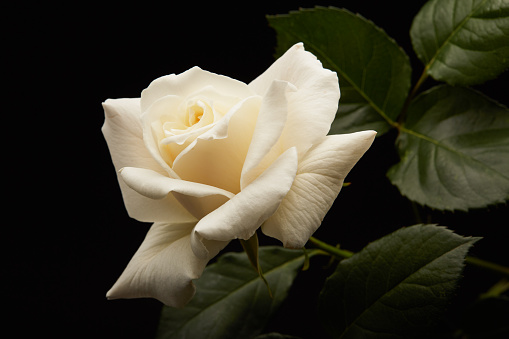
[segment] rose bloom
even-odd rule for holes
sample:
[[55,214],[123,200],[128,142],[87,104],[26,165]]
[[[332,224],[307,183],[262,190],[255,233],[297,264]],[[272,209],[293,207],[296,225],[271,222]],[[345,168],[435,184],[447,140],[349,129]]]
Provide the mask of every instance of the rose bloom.
[[287,248],[302,248],[321,223],[339,192],[347,174],[373,142],[376,132],[368,131],[339,135],[326,136],[337,111],[340,92],[336,73],[323,68],[315,56],[304,50],[303,44],[296,44],[255,80],[248,84],[195,67],[178,75],[173,74],[156,79],[141,94],[141,98],[109,99],[103,103],[106,118],[102,129],[117,173],[125,205],[130,216],[140,221],[153,223],[145,239],[118,280],[107,294],[108,299],[153,297],[170,306],[182,307],[193,297],[195,290],[193,279],[199,278],[209,260],[215,256],[233,239],[250,239],[261,225],[262,233],[280,240]]

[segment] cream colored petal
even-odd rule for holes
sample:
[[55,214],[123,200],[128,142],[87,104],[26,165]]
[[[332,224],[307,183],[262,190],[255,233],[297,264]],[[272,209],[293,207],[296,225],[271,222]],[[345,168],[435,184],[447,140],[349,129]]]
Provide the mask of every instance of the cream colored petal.
[[275,213],[268,219],[262,227],[264,233],[283,242],[285,247],[294,248],[300,248],[304,246],[310,237],[317,229],[336,198],[348,173],[371,145],[376,135],[375,131],[365,131],[349,134],[326,136],[323,141],[309,150],[299,164],[296,177],[290,190]]
[[[234,134],[240,134],[235,132],[236,129],[241,129],[242,134],[248,132],[250,137],[255,125],[254,120],[257,116],[260,109],[262,99],[259,95],[255,95],[246,98],[238,102],[230,108],[230,109],[211,129],[199,136],[199,139],[207,140],[220,139],[228,137]],[[232,127],[229,126],[233,123]],[[232,118],[234,119],[232,123]]]
[[171,192],[175,196],[180,203],[195,217],[199,219],[217,208],[235,195],[230,192],[226,191],[219,188],[198,183],[186,181],[178,179],[173,179],[150,170],[140,168],[126,167],[120,171],[121,177],[128,186],[138,193],[150,199],[165,199]]
[[152,106],[141,115],[141,121],[143,128],[143,140],[146,148],[154,160],[167,172],[170,177],[178,179],[178,177],[171,168],[174,159],[177,155],[173,151],[171,147],[160,142],[162,140],[167,136],[164,135],[163,126],[164,122],[169,121],[177,121],[180,119],[179,112],[179,106],[182,101],[181,97],[173,95],[167,95],[154,102]]
[[255,95],[245,83],[222,75],[218,75],[201,69],[198,67],[194,67],[178,75],[173,74],[161,77],[155,80],[142,92],[141,99],[141,108],[142,112],[146,111],[150,105],[159,99],[167,95],[172,95],[186,97],[208,86],[212,86],[219,93],[227,93],[228,96],[237,97],[241,100],[246,97]]
[[209,243],[229,241],[238,238],[246,240],[250,238],[263,222],[275,212],[290,188],[295,177],[298,161],[296,149],[291,148],[280,156],[268,169],[248,186],[223,205],[200,220],[192,235],[192,245],[194,253],[201,258],[211,254]]
[[[143,139],[143,132],[140,117],[140,98],[134,99],[109,99],[103,103],[105,114],[105,120],[102,131],[107,143],[116,172],[125,166],[143,167],[159,173],[166,173],[146,148]],[[171,196],[161,200],[153,200],[140,195],[128,187],[122,179],[118,178],[125,206],[130,216],[140,221],[149,222],[172,220],[178,222],[189,220],[189,213]]]
[[108,99],[103,104],[105,115],[105,120],[102,131],[108,145],[115,168],[117,171],[121,168],[127,166],[143,167],[161,172],[163,171],[145,147],[143,140],[143,131],[140,118],[141,115],[139,98],[132,99]]
[[150,229],[145,239],[119,278],[107,294],[107,299],[130,298],[154,298],[169,306],[182,308],[193,296],[195,292],[195,287],[192,281],[200,277],[210,257],[201,259],[195,256],[191,248],[190,235],[195,223],[172,224],[164,223],[155,223]]
[[215,112],[218,118],[223,116],[235,105],[240,101],[256,94],[250,91],[244,93],[244,90],[249,88],[246,88],[246,84],[242,83],[240,84],[243,89],[241,94],[238,90],[219,91],[213,84],[205,86],[197,91],[192,93],[187,96],[188,99],[201,99],[205,101],[213,107]]
[[261,75],[249,84],[254,91],[262,95],[266,93],[274,80],[281,80],[289,82],[298,89],[294,92],[289,94],[288,100],[289,104],[287,124],[280,140],[283,149],[296,146],[300,153],[305,152],[312,144],[316,144],[321,138],[327,134],[336,114],[340,93],[338,79],[336,73],[324,68],[314,55],[306,51],[302,43],[298,43],[292,47],[282,56],[278,59]]
[[[287,121],[288,107],[287,97],[289,92],[294,91],[295,87],[287,82],[283,81],[275,80],[263,98],[251,143],[242,169],[241,182],[241,188],[245,187],[257,177],[260,172],[255,169],[260,163],[270,152],[279,139]],[[279,152],[272,161],[283,152]]]
[[217,187],[237,194],[240,190],[240,179],[242,168],[252,137],[261,103],[261,97],[255,96],[244,100],[230,112],[212,128],[199,137],[181,153],[174,163],[173,169],[181,179]]
[[[178,178],[171,168],[180,153],[199,136],[203,139],[209,138],[225,138],[227,134],[228,123],[231,116],[245,100],[241,100],[237,97],[228,96],[228,93],[218,93],[213,86],[207,86],[187,97],[172,95],[163,96],[154,102],[142,115],[145,143],[152,155],[168,173],[170,177]],[[198,105],[203,108],[205,113],[197,123],[190,124],[188,112],[189,106]]]

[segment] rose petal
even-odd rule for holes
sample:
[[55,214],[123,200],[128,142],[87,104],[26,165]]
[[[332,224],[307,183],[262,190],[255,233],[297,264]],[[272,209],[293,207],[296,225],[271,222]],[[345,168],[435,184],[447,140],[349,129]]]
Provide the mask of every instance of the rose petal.
[[[182,97],[174,95],[166,95],[153,102],[151,106],[141,115],[144,132],[144,139],[147,147],[152,155],[168,173],[170,177],[178,178],[171,168],[178,155],[190,145],[198,136],[203,139],[208,138],[226,138],[229,119],[242,103],[238,97],[231,97],[223,93],[218,93],[213,86],[207,86],[187,97]],[[205,113],[198,123],[189,126],[188,105],[198,104],[205,108]],[[171,133],[163,130],[171,126]]]
[[173,170],[178,174],[181,179],[200,183],[221,188],[233,193],[238,193],[240,189],[240,179],[242,168],[252,137],[261,103],[261,97],[254,96],[245,99],[236,106],[221,120],[212,128],[199,137],[184,150],[174,162]]
[[241,128],[252,130],[251,126],[255,124],[250,122],[255,119],[255,118],[258,113],[261,97],[257,96],[252,96],[240,101],[233,105],[228,112],[209,129],[198,136],[198,139],[205,140],[214,140],[228,138],[230,128],[229,128],[231,119],[236,115],[242,115],[242,118],[238,118],[236,120],[242,119],[242,125],[248,125],[246,126],[237,126]]
[[217,208],[235,195],[230,192],[226,191],[219,188],[198,183],[186,181],[178,179],[173,179],[150,170],[140,168],[126,167],[120,171],[121,177],[126,184],[135,191],[142,195],[151,199],[165,199],[171,192],[186,209],[195,217],[199,219]]
[[116,171],[126,166],[132,166],[148,168],[157,171],[162,172],[161,168],[154,160],[146,148],[143,141],[143,132],[140,117],[140,98],[132,99],[108,99],[103,104],[105,115],[105,120],[102,131],[107,142]]
[[291,186],[296,174],[298,159],[296,149],[292,148],[281,155],[266,171],[234,197],[212,212],[201,219],[195,228],[191,240],[194,253],[200,257],[208,256],[211,251],[208,246],[210,241],[228,241],[238,238],[246,240],[250,238],[262,223],[274,213]]
[[[143,142],[143,132],[140,119],[140,99],[108,99],[103,105],[105,113],[105,120],[102,131],[108,145],[114,166],[117,172],[122,168],[128,166],[143,167],[159,173],[165,173],[159,164],[153,158]],[[188,221],[192,218],[189,214],[176,200],[172,195],[162,200],[153,200],[138,194],[131,189],[119,177],[119,184],[129,216],[140,221],[149,222],[172,220],[176,222]]]
[[197,258],[193,253],[190,243],[190,235],[195,223],[172,224],[162,223],[155,223],[150,229],[145,239],[119,278],[107,294],[107,299],[130,298],[143,298],[148,297],[157,299],[167,305],[175,307],[183,307],[193,296],[195,292],[195,287],[192,280],[200,277],[207,263],[210,258]]
[[296,87],[297,91],[290,93],[288,98],[289,106],[287,123],[281,137],[282,149],[296,146],[300,153],[305,152],[312,144],[316,144],[321,138],[327,134],[336,114],[340,93],[338,79],[336,73],[324,68],[314,55],[305,51],[302,43],[298,43],[292,47],[282,56],[278,59],[261,75],[250,83],[249,87],[261,95],[265,95],[274,80],[281,80],[289,82]]
[[256,168],[265,157],[270,157],[271,162],[277,158],[282,152],[280,149],[275,152],[270,152],[272,148],[278,141],[284,128],[287,119],[288,109],[287,97],[289,92],[297,90],[289,82],[274,80],[263,99],[250,146],[242,169],[241,182],[241,188],[247,187],[265,168],[257,171]]
[[158,164],[167,172],[169,176],[178,179],[178,177],[170,167],[173,162],[174,157],[176,157],[175,150],[170,146],[160,143],[165,137],[163,130],[163,125],[164,121],[179,121],[178,108],[182,100],[180,96],[168,95],[156,101],[150,108],[141,115],[141,122],[143,126],[143,138],[146,148]]
[[332,205],[342,186],[345,177],[370,146],[375,138],[376,132],[372,131],[363,131],[358,133],[326,136],[323,141],[309,150],[299,164],[296,177],[290,190],[275,213],[262,226],[262,230],[265,234],[280,240],[286,248],[302,248],[320,225],[324,217]]
[[194,67],[178,75],[173,74],[161,77],[155,80],[142,92],[141,99],[141,108],[142,112],[146,111],[155,101],[167,95],[173,95],[185,98],[194,93],[201,90],[205,87],[211,85],[219,93],[226,93],[231,97],[238,97],[238,101],[255,94],[245,83],[225,76],[216,74],[203,70],[198,67]]

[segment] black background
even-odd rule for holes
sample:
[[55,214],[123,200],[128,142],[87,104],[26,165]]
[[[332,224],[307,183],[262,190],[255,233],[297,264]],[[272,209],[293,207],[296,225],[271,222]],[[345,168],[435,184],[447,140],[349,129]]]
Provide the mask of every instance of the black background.
[[[155,78],[171,73],[179,73],[197,65],[204,69],[248,82],[264,71],[272,63],[276,41],[274,32],[268,25],[264,15],[286,13],[300,7],[309,8],[317,5],[343,7],[361,14],[381,27],[405,49],[414,67],[414,84],[422,69],[412,50],[408,33],[412,19],[425,1],[390,2],[345,0],[310,2],[235,3],[231,5],[194,3],[183,4],[146,2],[96,5],[74,2],[56,6],[22,4],[18,6],[2,5],[3,82],[4,152],[3,171],[6,200],[2,238],[5,267],[2,273],[7,326],[14,329],[15,337],[44,334],[54,338],[151,338],[155,334],[161,303],[151,299],[107,301],[105,295],[142,241],[150,225],[130,219],[125,211],[107,147],[100,130],[104,119],[101,103],[108,98],[135,97]],[[385,178],[385,171],[398,160],[393,146],[395,134],[391,133],[378,139],[348,177],[354,185],[343,190],[316,235],[323,240],[356,251],[372,241],[400,227],[416,223],[411,206]],[[507,265],[507,206],[499,206],[481,211],[446,213],[424,210],[430,217],[427,221],[446,225],[463,235],[485,236],[470,253]],[[315,308],[316,298],[327,272],[318,260],[311,271],[302,273],[291,291],[291,298],[282,308],[268,330],[314,338],[322,335],[313,323],[318,320]],[[468,266],[459,290],[459,300],[450,307],[449,318],[454,322],[463,307],[497,280],[498,276]],[[502,78],[477,88],[506,105],[507,72]]]

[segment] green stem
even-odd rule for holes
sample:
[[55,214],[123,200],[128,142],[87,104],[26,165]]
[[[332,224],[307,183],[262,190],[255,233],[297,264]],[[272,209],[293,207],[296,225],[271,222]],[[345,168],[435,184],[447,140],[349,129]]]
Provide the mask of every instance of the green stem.
[[350,251],[341,249],[330,245],[320,240],[313,237],[310,237],[309,241],[315,245],[317,247],[327,253],[336,257],[340,259],[345,259],[350,257],[355,253]]
[[[475,266],[494,272],[501,274],[505,276],[509,277],[509,267],[498,264],[474,257],[468,256],[465,259],[465,263]],[[338,248],[328,244],[314,237],[310,237],[309,241],[324,252],[339,259],[345,259],[349,258],[355,254],[354,252]]]
[[412,100],[415,96],[416,95],[418,90],[427,78],[428,77],[427,70],[428,68],[426,67],[420,77],[416,84],[413,88],[411,92],[406,99],[405,103],[404,104],[400,115],[398,119],[398,126],[403,125],[406,118],[407,111],[410,104]]
[[465,259],[466,263],[495,272],[499,273],[507,277],[509,277],[509,268],[502,265],[491,262],[481,259],[475,257],[467,256]]
[[502,295],[504,293],[509,290],[509,280],[505,278],[502,278],[502,279],[491,287],[490,286],[489,290],[479,296],[480,299],[484,299],[494,297],[498,297]]

